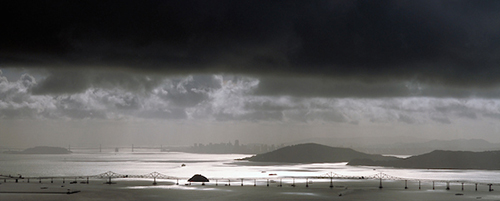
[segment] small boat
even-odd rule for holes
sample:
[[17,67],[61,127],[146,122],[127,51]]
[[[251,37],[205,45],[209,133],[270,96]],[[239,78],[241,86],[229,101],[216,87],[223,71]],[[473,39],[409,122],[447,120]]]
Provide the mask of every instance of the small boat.
[[277,174],[275,173],[270,173],[269,176],[277,176]]

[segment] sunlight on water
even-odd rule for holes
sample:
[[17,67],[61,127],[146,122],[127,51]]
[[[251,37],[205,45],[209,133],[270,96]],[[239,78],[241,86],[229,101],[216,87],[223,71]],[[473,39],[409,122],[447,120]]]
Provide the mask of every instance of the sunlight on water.
[[[201,174],[209,178],[217,178],[222,182],[226,179],[232,179],[232,182],[241,182],[239,178],[244,178],[245,185],[263,181],[253,181],[253,179],[268,179],[278,181],[278,177],[311,177],[324,176],[332,172],[337,174],[349,176],[370,176],[381,172],[397,177],[419,179],[446,180],[458,180],[491,183],[499,183],[500,171],[482,170],[444,170],[422,169],[401,169],[381,167],[355,166],[348,166],[344,163],[287,164],[277,163],[273,164],[267,163],[261,163],[233,160],[246,157],[250,155],[232,154],[197,154],[170,152],[114,153],[93,153],[77,151],[69,155],[32,155],[10,154],[0,154],[0,174],[6,175],[41,176],[81,176],[96,175],[109,171],[129,175],[142,175],[157,172],[174,177],[189,178],[195,174]],[[297,182],[305,182],[304,179],[297,179]]]
[[125,187],[125,189],[168,189],[185,190],[189,190],[208,191],[219,191],[232,192],[232,190],[228,189],[215,188],[207,187],[186,186],[171,185],[158,185],[154,186],[135,186]]
[[282,194],[297,195],[313,196],[319,196],[315,193],[311,193],[299,192],[283,192]]

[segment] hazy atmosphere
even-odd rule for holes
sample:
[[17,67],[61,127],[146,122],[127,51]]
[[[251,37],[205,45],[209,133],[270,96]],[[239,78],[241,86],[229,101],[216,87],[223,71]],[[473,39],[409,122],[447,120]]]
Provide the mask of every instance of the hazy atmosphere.
[[500,1],[286,1],[8,1],[1,4],[0,12],[9,17],[3,24],[0,36],[0,148],[14,148],[40,145],[59,146],[78,146],[177,145],[227,142],[279,144],[326,138],[352,138],[369,143],[413,142],[437,139],[481,139],[500,144]]

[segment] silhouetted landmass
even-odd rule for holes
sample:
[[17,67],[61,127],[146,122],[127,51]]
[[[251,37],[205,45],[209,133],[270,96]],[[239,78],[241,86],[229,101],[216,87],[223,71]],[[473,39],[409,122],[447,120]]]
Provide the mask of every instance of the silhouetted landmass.
[[3,153],[12,154],[68,154],[72,153],[72,152],[64,148],[58,147],[53,147],[41,146],[37,146],[39,147],[29,148],[22,151],[6,151]]
[[298,163],[323,163],[344,162],[348,162],[354,159],[384,160],[396,160],[396,157],[387,157],[379,155],[373,155],[360,152],[354,150],[349,148],[341,148],[331,147],[319,144],[312,143],[308,143],[304,144],[301,144],[289,146],[270,152],[242,159],[245,160],[261,162],[275,162]]
[[389,161],[379,161],[367,159],[359,159],[353,160],[347,164],[350,165],[379,166],[405,168],[434,169],[472,169],[495,170],[500,169],[500,151],[470,152],[472,151],[449,151],[437,150],[426,154],[414,156],[408,158]]

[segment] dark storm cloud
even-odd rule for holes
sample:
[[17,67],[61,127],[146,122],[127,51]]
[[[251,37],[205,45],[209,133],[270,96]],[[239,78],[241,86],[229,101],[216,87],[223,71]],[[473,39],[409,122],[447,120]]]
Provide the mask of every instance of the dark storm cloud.
[[[72,67],[104,66],[125,67],[134,71],[146,71],[170,73],[248,73],[256,75],[266,74],[286,76],[301,76],[355,79],[370,83],[388,79],[395,80],[416,80],[427,84],[475,87],[498,85],[500,57],[500,1],[440,1],[436,0],[420,1],[290,1],[149,1],[11,1],[3,2],[0,12],[9,17],[3,24],[0,34],[0,63],[10,66]],[[48,81],[43,84],[57,92],[81,90],[86,81],[76,79],[68,86],[56,86]],[[389,96],[402,90],[396,86],[395,91],[381,90]],[[47,92],[41,89],[39,93]]]
[[406,96],[414,95],[419,92],[414,92],[403,83],[397,83],[385,81],[383,82],[364,83],[359,81],[349,81],[334,79],[307,77],[308,78],[299,77],[289,78],[263,77],[259,83],[259,87],[255,93],[259,95],[290,95],[300,97],[322,96],[331,97],[383,97]]
[[325,77],[271,77],[265,76],[260,78],[259,86],[255,92],[256,95],[282,95],[300,97],[337,97],[341,98],[348,97],[371,98],[394,97],[414,97],[418,96],[423,97],[447,97],[462,98],[475,97],[496,98],[500,97],[500,89],[492,87],[486,87],[478,88],[470,86],[466,87],[450,86],[441,86],[429,84],[413,79],[408,81],[400,80],[396,80],[393,78],[375,81],[348,79],[329,79]]
[[81,92],[85,90],[90,86],[90,82],[87,78],[87,76],[81,73],[74,71],[54,71],[50,75],[37,86],[33,90],[33,94],[50,94],[71,93],[69,94]]
[[40,81],[40,84],[33,88],[33,94],[68,94],[79,93],[91,87],[95,87],[109,89],[117,88],[138,93],[146,93],[159,84],[161,80],[161,78],[155,75],[151,75],[135,74],[123,72],[109,71],[93,71],[83,70],[79,71],[71,70],[52,70],[46,78]]

